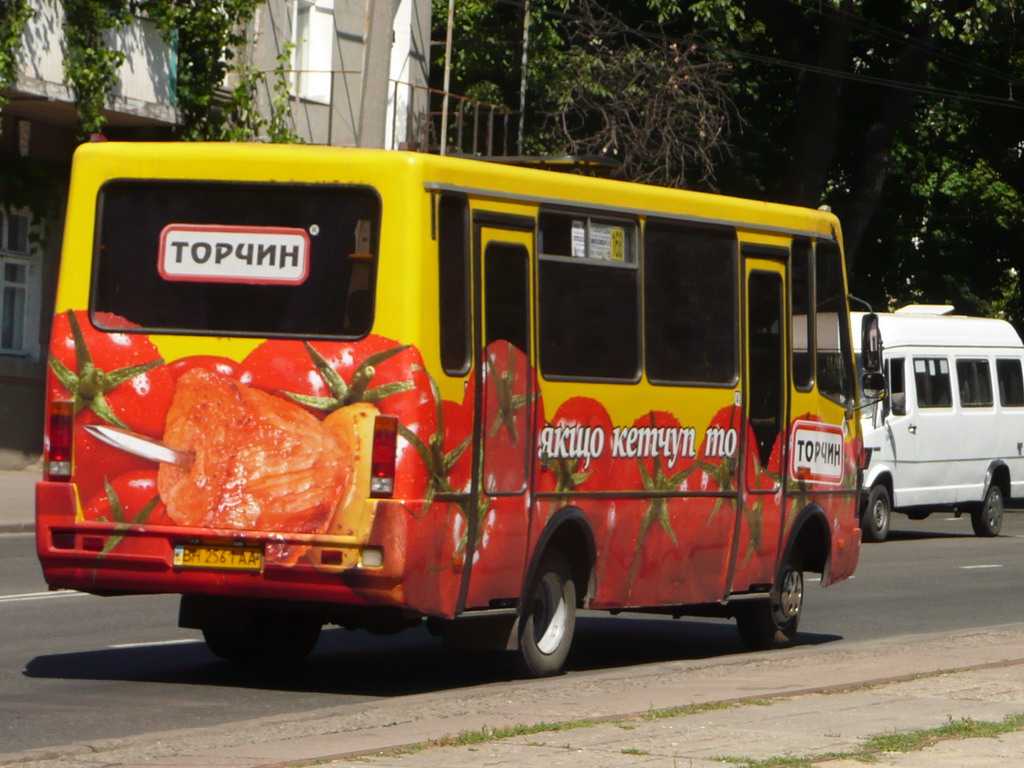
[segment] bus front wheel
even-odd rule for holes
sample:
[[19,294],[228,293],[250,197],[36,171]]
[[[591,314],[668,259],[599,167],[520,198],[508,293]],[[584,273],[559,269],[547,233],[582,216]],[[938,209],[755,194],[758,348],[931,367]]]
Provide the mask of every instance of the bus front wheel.
[[555,675],[561,671],[569,651],[574,631],[576,602],[576,591],[568,561],[559,549],[551,549],[546,552],[540,562],[523,606],[518,637],[519,651],[524,670],[529,676],[536,677]]
[[741,604],[736,614],[737,625],[742,642],[751,650],[764,650],[790,645],[795,638],[802,608],[804,589],[803,575],[799,559],[794,555],[790,555],[782,568],[768,600],[757,600]]

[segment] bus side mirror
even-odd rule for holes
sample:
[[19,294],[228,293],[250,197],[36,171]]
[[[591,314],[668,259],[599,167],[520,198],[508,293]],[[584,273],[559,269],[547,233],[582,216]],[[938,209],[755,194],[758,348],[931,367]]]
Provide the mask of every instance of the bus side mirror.
[[[871,373],[880,373],[882,366],[882,343],[878,317],[875,313],[871,312],[862,317],[861,340],[862,364],[864,372]],[[869,387],[865,384],[865,389],[878,387]]]
[[885,375],[878,371],[866,371],[862,377],[862,389],[865,393],[865,396],[872,400],[878,400],[884,398],[886,387]]

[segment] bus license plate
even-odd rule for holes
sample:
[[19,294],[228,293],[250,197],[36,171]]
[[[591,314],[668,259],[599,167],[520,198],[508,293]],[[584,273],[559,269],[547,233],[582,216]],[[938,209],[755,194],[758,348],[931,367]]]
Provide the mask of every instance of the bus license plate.
[[261,549],[253,547],[242,547],[186,544],[176,544],[174,550],[173,563],[175,567],[188,568],[205,568],[258,571],[263,570],[263,553]]

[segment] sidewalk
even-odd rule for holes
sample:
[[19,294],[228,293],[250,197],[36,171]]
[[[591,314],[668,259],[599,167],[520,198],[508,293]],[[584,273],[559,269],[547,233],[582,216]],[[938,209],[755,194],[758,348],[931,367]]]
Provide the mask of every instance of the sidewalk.
[[[404,697],[265,718],[218,727],[162,733],[0,756],[0,766],[119,768],[206,766],[213,768],[264,768],[305,765],[342,766],[369,765],[384,768],[457,768],[461,766],[699,768],[741,766],[771,758],[787,758],[786,768],[815,765],[827,768],[852,768],[866,764],[848,755],[873,757],[873,765],[891,768],[970,768],[1024,765],[1024,730],[989,738],[945,739],[907,753],[885,752],[889,744],[872,745],[867,739],[948,726],[958,734],[969,723],[995,723],[1024,712],[1024,624],[981,631],[897,638],[872,642],[799,647],[788,650],[697,661],[679,661]],[[427,741],[518,726],[526,729],[523,735],[451,746],[423,745]],[[558,731],[537,726],[564,723]]]
[[34,505],[35,483],[42,479],[42,466],[41,461],[22,470],[0,470],[0,533],[26,532],[34,530]]

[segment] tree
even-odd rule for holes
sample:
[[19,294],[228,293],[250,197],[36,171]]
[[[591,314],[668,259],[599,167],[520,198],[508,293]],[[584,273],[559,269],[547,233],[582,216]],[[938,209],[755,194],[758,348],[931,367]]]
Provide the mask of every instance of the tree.
[[[830,204],[843,221],[852,288],[879,307],[913,301],[954,304],[959,311],[990,313],[1008,308],[1007,298],[1019,294],[1016,277],[1024,267],[1015,245],[1023,236],[1021,211],[1023,110],[1012,99],[1014,88],[1024,87],[1024,62],[1013,33],[1018,25],[1015,1],[829,0],[703,0],[687,3],[696,23],[707,26],[721,56],[736,64],[735,99],[747,130],[735,136],[730,166],[718,168],[723,189],[804,205]],[[1009,314],[1018,321],[1024,314],[1018,304]]]
[[[659,9],[676,6],[663,0],[617,3],[615,15],[593,0],[581,0],[572,4],[532,3],[527,81],[529,105],[524,119],[527,149],[534,154],[594,154],[613,158],[621,164],[620,176],[638,181],[682,187],[692,175],[700,183],[712,179],[715,158],[725,149],[730,123],[730,102],[723,81],[729,71],[726,64],[711,61],[690,38],[667,38],[658,26]],[[456,4],[453,44],[451,92],[511,110],[518,108],[522,49],[523,3],[462,0]],[[448,0],[434,0],[435,39],[444,39]],[[435,56],[433,85],[440,89],[444,51]]]

